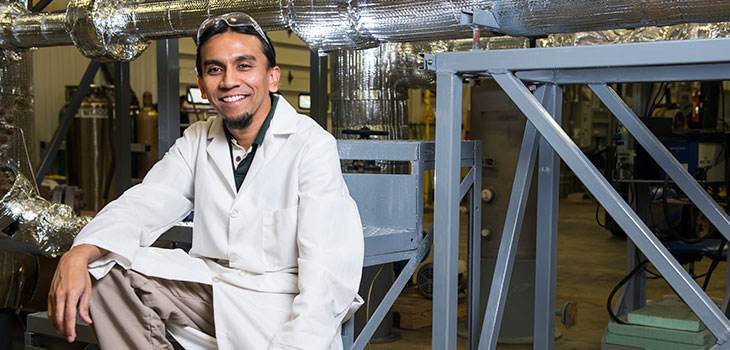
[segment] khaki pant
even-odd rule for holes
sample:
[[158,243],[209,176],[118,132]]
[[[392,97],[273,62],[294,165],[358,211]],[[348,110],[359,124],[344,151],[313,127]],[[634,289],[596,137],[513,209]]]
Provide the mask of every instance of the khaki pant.
[[131,270],[126,270],[116,265],[106,276],[97,281],[92,277],[92,296],[90,304],[90,312],[96,334],[101,348],[105,350],[130,349],[174,349],[166,337],[165,324],[175,324],[182,327],[189,326],[214,337],[214,324],[211,286],[192,282],[177,281],[148,277]]

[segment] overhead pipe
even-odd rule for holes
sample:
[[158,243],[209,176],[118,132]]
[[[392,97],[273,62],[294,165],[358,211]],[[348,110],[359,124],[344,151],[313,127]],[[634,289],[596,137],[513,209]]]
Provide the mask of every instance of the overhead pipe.
[[208,17],[232,11],[246,11],[268,30],[291,29],[310,47],[326,53],[333,50],[371,48],[386,42],[404,42],[468,37],[471,29],[460,24],[461,11],[486,10],[494,19],[494,31],[517,36],[543,36],[548,34],[623,28],[726,21],[730,16],[730,2],[723,0],[607,0],[603,1],[553,0],[532,1],[516,0],[420,0],[194,0],[172,1],[70,0],[65,13],[32,13],[20,6],[4,3],[0,9],[0,49],[15,50],[37,47],[75,44],[84,55],[92,59],[129,61],[140,55],[152,40],[192,36],[201,21]]

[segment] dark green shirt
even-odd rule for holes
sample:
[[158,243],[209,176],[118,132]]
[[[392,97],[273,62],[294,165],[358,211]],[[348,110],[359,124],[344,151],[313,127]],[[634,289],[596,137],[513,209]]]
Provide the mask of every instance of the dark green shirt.
[[224,131],[227,138],[230,152],[232,165],[236,187],[237,190],[239,190],[249,170],[258,147],[263,143],[266,132],[268,129],[274,114],[278,99],[278,96],[272,94],[271,101],[271,109],[255,138],[251,147],[253,147],[250,153],[242,160],[240,162],[236,168],[234,165],[232,145],[231,143],[233,138],[228,129],[224,125]]

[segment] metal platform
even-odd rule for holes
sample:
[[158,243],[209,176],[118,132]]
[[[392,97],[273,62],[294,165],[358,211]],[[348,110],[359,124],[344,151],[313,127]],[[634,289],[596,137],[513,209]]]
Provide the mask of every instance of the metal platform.
[[[434,169],[434,143],[422,141],[372,141],[338,140],[339,157],[344,160],[385,161],[408,162],[410,170],[404,174],[374,173],[343,173],[351,195],[356,200],[364,228],[365,244],[365,266],[407,260],[407,263],[357,338],[353,336],[353,319],[349,320],[343,328],[344,349],[364,349],[368,342],[426,254],[438,233],[432,230],[423,236],[423,225],[424,170]],[[469,256],[470,314],[476,321],[478,317],[479,293],[478,281],[479,271],[479,244],[481,218],[480,207],[481,173],[481,155],[482,147],[480,142],[461,142],[459,166],[469,168],[468,174],[460,185],[458,198],[463,198],[467,193],[471,194],[470,216],[473,220],[470,226],[470,242],[476,242]],[[442,301],[434,299],[434,309]]]
[[[458,177],[463,79],[494,79],[528,118],[517,171],[478,348],[495,349],[516,251],[525,203],[535,162],[538,161],[538,222],[535,303],[535,349],[553,349],[555,301],[559,160],[563,160],[683,299],[706,325],[717,339],[716,349],[729,349],[730,321],[672,256],[646,225],[581,151],[560,126],[562,95],[561,84],[587,84],[610,110],[725,237],[730,239],[730,218],[682,167],[608,84],[613,83],[671,81],[730,80],[730,39],[711,39],[570,47],[519,49],[441,53],[424,57],[424,68],[437,73],[436,148],[436,189],[435,232],[458,232]],[[441,317],[433,323],[433,349],[456,349],[456,285],[452,271],[456,263],[453,235],[444,234],[435,244],[435,264],[446,268],[436,270],[434,298],[447,300],[445,306],[433,312]],[[535,87],[534,94],[527,85]]]

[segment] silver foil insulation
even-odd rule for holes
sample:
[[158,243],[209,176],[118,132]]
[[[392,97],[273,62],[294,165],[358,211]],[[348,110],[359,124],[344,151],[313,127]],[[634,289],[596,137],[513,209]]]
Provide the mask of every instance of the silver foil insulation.
[[633,29],[621,29],[549,35],[547,38],[536,40],[537,47],[578,46],[585,45],[609,44],[656,41],[709,39],[730,37],[730,22],[696,24],[692,23],[659,27],[644,27]]
[[[35,162],[35,126],[33,106],[35,101],[32,87],[33,73],[32,67],[33,63],[31,53],[27,51],[13,53],[5,56],[5,60],[0,65],[0,159],[14,159],[14,164],[25,176],[33,178],[31,167]],[[12,51],[6,51],[7,55]]]
[[389,134],[375,137],[383,139],[402,139],[407,138],[407,86],[396,83],[400,76],[396,72],[401,54],[396,43],[388,43],[376,48],[356,51],[350,50],[333,53],[332,58],[332,114],[333,132],[337,138],[344,138],[343,130],[359,130],[365,128],[374,131],[383,131]]
[[90,217],[78,217],[68,205],[50,202],[39,196],[33,184],[24,176],[16,171],[11,165],[1,165],[0,170],[0,194],[3,194],[0,203],[0,238],[4,247],[14,251],[27,253],[40,254],[50,257],[58,257],[67,251],[70,247],[76,234],[90,221]]
[[[336,51],[331,54],[332,80],[332,123],[334,135],[338,138],[350,138],[342,131],[367,129],[374,131],[386,131],[388,135],[376,135],[371,138],[378,139],[408,139],[410,135],[407,105],[408,89],[432,89],[435,85],[435,73],[419,69],[418,54],[470,50],[473,45],[472,38],[459,40],[442,40],[407,43],[387,43],[373,49]],[[478,44],[481,49],[525,48],[530,44],[527,38],[502,36],[482,38]]]
[[491,12],[496,22],[494,31],[516,36],[543,36],[548,34],[695,23],[721,22],[730,18],[730,3],[726,0],[608,0],[604,1],[574,0],[425,0],[421,1],[403,0],[196,0],[170,1],[97,0],[70,0],[65,13],[31,13],[20,6],[4,3],[0,9],[0,48],[14,50],[32,47],[75,44],[84,55],[93,59],[129,61],[137,57],[148,45],[151,40],[191,36],[203,20],[211,16],[232,11],[247,12],[267,30],[290,29],[312,48],[325,52],[334,50],[372,48],[382,43],[461,38],[470,36],[470,27],[459,24],[462,11],[483,10]]

